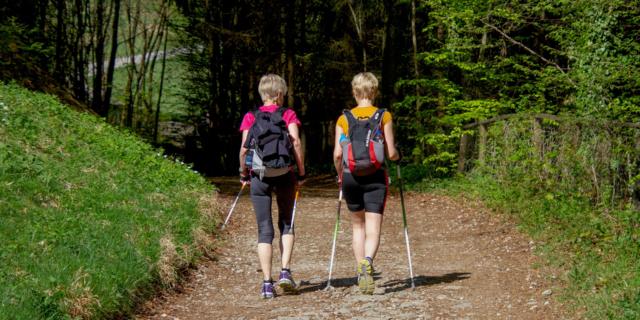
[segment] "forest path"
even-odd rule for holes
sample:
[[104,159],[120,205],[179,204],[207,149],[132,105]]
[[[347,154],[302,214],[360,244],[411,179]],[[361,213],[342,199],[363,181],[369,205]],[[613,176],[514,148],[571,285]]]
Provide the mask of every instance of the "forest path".
[[[163,55],[165,55],[165,50],[159,50],[157,51],[150,51],[145,54],[141,54],[125,56],[116,57],[114,64],[115,69],[121,68],[128,65],[132,63],[132,59],[135,65],[141,64],[144,56],[145,61],[150,61],[154,56],[158,59],[162,59]],[[166,59],[169,59],[179,55],[187,53],[188,49],[178,47],[180,48],[175,48],[166,50]],[[95,68],[93,63],[88,63],[88,74],[90,78],[94,75]],[[108,68],[109,60],[105,60],[103,63],[103,69],[106,71]]]
[[[518,232],[513,223],[504,220],[472,201],[425,193],[409,193],[405,195],[416,287],[413,291],[408,285],[409,276],[399,195],[393,192],[388,196],[380,248],[374,263],[377,288],[373,296],[361,295],[357,289],[354,259],[352,255],[349,217],[344,202],[332,283],[334,290],[325,291],[337,202],[337,188],[329,178],[307,181],[301,192],[296,215],[296,242],[291,266],[294,278],[300,285],[299,295],[280,295],[270,300],[262,300],[259,294],[261,279],[256,251],[257,233],[255,219],[247,191],[240,198],[215,259],[202,262],[179,292],[166,295],[149,302],[138,319],[368,319],[561,319],[562,306],[552,298],[551,272],[533,268],[538,259],[532,252],[534,243]],[[220,199],[228,209],[239,188],[237,180],[215,180],[221,191]],[[274,266],[279,266],[279,251],[276,244],[274,252]],[[276,279],[280,268],[274,268],[273,274]]]

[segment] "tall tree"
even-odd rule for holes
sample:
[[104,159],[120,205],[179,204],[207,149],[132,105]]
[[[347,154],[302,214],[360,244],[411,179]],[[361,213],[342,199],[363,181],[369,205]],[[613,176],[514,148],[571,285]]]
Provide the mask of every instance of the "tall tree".
[[56,3],[56,34],[54,66],[54,77],[60,82],[64,81],[66,72],[65,73],[66,65],[66,58],[65,56],[67,47],[66,30],[66,25],[65,16],[66,6],[64,0],[57,0]]
[[112,4],[114,12],[112,16],[111,46],[111,50],[108,65],[106,81],[106,87],[103,104],[107,107],[107,111],[111,104],[111,99],[113,87],[113,81],[115,69],[115,64],[119,43],[118,45],[119,22],[121,18],[120,16],[121,0],[112,0]]
[[105,0],[97,0],[97,4],[95,12],[96,18],[93,22],[94,41],[92,45],[93,51],[93,64],[94,72],[93,83],[92,108],[102,116],[106,116],[107,109],[103,104],[103,98],[102,94],[103,90],[104,72],[104,53],[106,37],[105,30],[105,20],[106,11]]
[[365,16],[362,1],[358,1],[354,9],[353,0],[347,0],[347,5],[352,18],[353,24],[356,31],[357,36],[361,46],[361,50],[363,70],[367,72],[367,65],[368,63],[367,54],[366,35],[364,27],[365,25]]

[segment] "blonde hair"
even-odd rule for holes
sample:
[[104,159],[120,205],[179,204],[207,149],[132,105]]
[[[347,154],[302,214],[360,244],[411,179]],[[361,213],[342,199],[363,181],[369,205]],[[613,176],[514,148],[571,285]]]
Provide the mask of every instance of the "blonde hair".
[[361,99],[365,98],[371,100],[372,100],[376,97],[378,90],[378,81],[374,74],[367,72],[362,72],[355,75],[351,83],[353,93],[354,97]]
[[264,102],[268,100],[276,100],[281,93],[283,98],[287,92],[287,87],[286,83],[284,79],[278,75],[274,74],[267,74],[262,76],[259,83],[258,90],[262,100]]

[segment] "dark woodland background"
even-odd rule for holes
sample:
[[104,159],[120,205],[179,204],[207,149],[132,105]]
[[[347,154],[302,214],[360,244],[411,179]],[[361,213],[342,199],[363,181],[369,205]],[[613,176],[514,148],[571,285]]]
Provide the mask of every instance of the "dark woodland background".
[[[448,177],[456,171],[460,137],[465,133],[464,125],[506,113],[547,113],[579,118],[636,122],[640,114],[639,71],[640,7],[638,1],[391,1],[341,0],[337,1],[63,0],[4,1],[0,9],[0,79],[14,79],[32,88],[55,93],[68,103],[90,110],[116,125],[127,127],[171,154],[178,155],[207,175],[236,174],[239,124],[242,115],[260,104],[256,86],[260,76],[269,72],[278,73],[288,81],[289,95],[285,105],[294,108],[302,119],[308,166],[319,171],[330,171],[333,123],[343,109],[352,106],[349,83],[353,75],[364,70],[374,72],[381,81],[378,106],[392,110],[406,164],[414,165],[422,176]],[[181,72],[165,72],[165,66],[178,61]],[[179,94],[167,93],[168,85],[180,87]],[[167,108],[180,109],[177,116],[165,115]],[[164,124],[169,122],[177,133],[172,136]],[[171,98],[179,103],[166,105]],[[118,65],[118,59],[125,59],[123,66]]]

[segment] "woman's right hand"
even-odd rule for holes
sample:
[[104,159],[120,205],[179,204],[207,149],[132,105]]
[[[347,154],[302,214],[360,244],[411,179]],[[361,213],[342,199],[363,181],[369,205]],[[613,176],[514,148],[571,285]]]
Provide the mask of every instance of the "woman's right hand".
[[246,184],[250,183],[251,177],[250,179],[250,174],[248,168],[244,168],[243,170],[240,170],[240,181],[242,184]]

